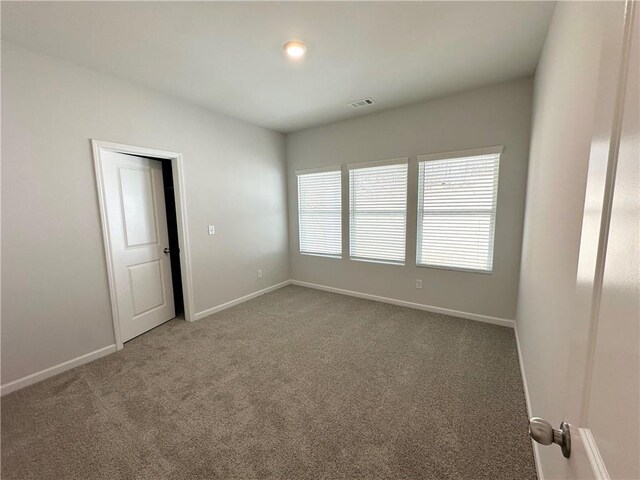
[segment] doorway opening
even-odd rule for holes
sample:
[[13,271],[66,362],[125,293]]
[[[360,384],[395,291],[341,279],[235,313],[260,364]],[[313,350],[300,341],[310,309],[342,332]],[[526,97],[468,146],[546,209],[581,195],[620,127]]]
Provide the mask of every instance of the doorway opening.
[[171,161],[166,159],[157,159],[161,161],[162,167],[165,204],[170,251],[175,253],[170,256],[175,313],[176,317],[184,316],[184,306],[180,259],[180,243],[178,233],[178,222],[176,210],[175,193],[173,175]]
[[175,317],[181,317],[192,322],[193,302],[191,284],[191,272],[182,169],[182,156],[178,153],[92,140],[97,185],[115,336],[117,349],[122,349],[125,342]]
[[162,180],[164,192],[164,205],[166,214],[169,248],[170,252],[169,259],[171,267],[171,280],[174,302],[175,318],[184,317],[184,306],[180,254],[180,242],[178,232],[178,218],[176,208],[173,168],[171,160],[161,158],[138,155],[137,156],[161,162],[162,172]]

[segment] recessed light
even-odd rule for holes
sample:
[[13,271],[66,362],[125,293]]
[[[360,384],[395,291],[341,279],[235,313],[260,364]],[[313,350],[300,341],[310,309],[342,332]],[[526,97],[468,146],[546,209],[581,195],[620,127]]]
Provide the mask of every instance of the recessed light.
[[306,47],[303,42],[297,41],[290,41],[285,43],[283,48],[289,57],[293,59],[300,59],[305,56],[306,51]]

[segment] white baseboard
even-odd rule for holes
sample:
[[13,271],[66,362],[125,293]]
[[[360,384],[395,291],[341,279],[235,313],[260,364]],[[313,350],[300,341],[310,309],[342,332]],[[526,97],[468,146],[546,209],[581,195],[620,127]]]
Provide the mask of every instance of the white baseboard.
[[512,320],[460,311],[433,306],[411,302],[364,293],[300,281],[291,279],[290,283],[296,285],[350,296],[372,300],[384,303],[437,313],[498,325],[508,327],[513,329],[516,323]]
[[116,351],[116,345],[113,344],[56,365],[5,384],[0,387],[0,395],[4,395],[33,384],[76,367],[90,362]]
[[[288,280],[195,314],[193,320],[198,320],[215,313],[245,302],[257,297],[286,286],[292,284],[310,288],[387,303],[410,308],[444,314],[508,327],[514,328],[514,322],[511,320],[431,306],[369,294],[293,280]],[[14,391],[89,362],[116,351],[116,345],[114,344],[86,354],[2,385],[0,389],[0,395],[5,395]]]
[[[533,416],[530,397],[521,348],[518,333],[517,325],[515,325],[514,329],[517,351],[521,374],[527,410],[528,417],[532,418]],[[531,440],[534,454],[534,458],[537,474],[539,480],[544,480],[544,476],[542,468],[540,453],[539,448],[539,444],[532,439]]]
[[[21,378],[0,386],[0,395],[4,395],[33,384],[73,368],[92,361],[118,350],[114,344],[86,354]],[[194,320],[198,320],[212,314],[247,301],[264,294],[270,292],[288,285],[291,282],[288,280],[277,284],[218,306],[212,308],[194,315]]]
[[286,280],[286,281],[279,283],[253,293],[240,297],[236,299],[195,314],[194,316],[194,320],[199,320],[213,314],[229,308],[270,292],[281,288],[290,284],[290,280]]

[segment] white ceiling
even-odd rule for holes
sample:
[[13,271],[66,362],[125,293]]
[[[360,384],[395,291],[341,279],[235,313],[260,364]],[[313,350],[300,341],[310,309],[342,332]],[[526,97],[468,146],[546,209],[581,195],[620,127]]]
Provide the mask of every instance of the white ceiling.
[[[2,39],[158,90],[209,108],[277,131],[288,132],[497,82],[531,75],[535,70],[553,8],[553,2],[521,2],[2,2]],[[308,45],[307,57],[301,62],[288,61],[281,47],[289,39],[300,39]],[[371,96],[377,104],[355,111],[346,103]]]

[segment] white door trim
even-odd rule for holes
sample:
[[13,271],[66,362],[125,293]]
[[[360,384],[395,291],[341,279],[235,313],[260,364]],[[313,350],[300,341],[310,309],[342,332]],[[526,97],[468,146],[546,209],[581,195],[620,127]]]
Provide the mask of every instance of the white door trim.
[[119,350],[123,348],[123,344],[118,313],[112,252],[110,242],[109,227],[106,214],[105,187],[102,174],[102,152],[106,151],[145,156],[160,159],[167,159],[171,161],[175,196],[178,233],[180,248],[180,258],[185,320],[193,321],[194,304],[193,298],[190,247],[187,225],[187,215],[182,154],[173,152],[91,139],[95,172],[106,262],[110,297],[116,347]]
[[587,428],[579,428],[578,431],[583,443],[585,452],[586,455],[594,475],[595,480],[610,480],[610,476],[607,470],[591,430]]

